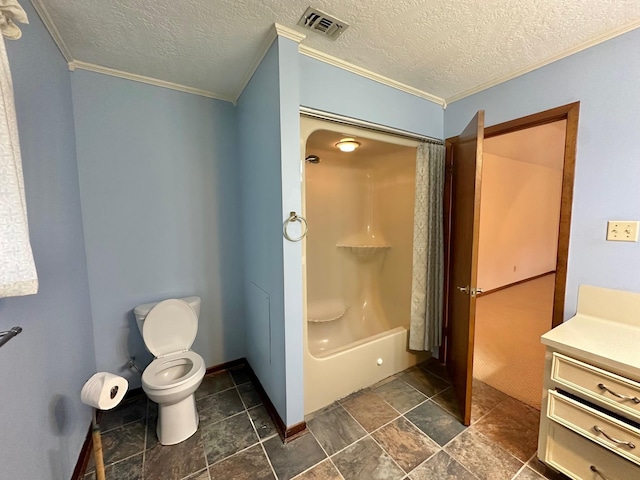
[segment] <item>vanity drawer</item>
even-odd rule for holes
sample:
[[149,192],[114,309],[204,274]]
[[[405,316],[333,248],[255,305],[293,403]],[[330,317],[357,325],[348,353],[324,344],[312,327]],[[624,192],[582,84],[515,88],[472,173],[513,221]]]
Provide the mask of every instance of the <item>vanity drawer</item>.
[[550,390],[547,415],[551,419],[565,426],[591,440],[640,465],[640,430],[632,426],[581,403]]
[[581,393],[587,397],[603,403],[613,410],[640,422],[640,384],[634,381],[618,375],[554,352],[551,371],[551,380],[577,393]]
[[550,421],[549,425],[547,447],[544,462],[575,480],[631,480],[640,478],[640,467],[624,459],[560,425]]

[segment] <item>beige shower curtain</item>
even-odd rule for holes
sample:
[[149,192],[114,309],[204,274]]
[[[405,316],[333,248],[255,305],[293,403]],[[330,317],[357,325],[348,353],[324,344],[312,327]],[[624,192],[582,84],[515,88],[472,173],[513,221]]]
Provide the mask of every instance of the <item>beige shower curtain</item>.
[[445,146],[424,143],[418,146],[416,160],[413,254],[413,270],[409,346],[410,350],[421,350],[430,351],[440,346],[442,334],[444,258],[443,221],[443,202],[445,159]]

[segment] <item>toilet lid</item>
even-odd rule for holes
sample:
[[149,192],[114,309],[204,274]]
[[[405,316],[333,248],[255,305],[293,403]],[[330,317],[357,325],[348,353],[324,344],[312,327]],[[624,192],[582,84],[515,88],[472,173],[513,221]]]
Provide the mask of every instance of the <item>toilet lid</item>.
[[172,353],[189,350],[195,339],[197,331],[198,318],[192,307],[183,300],[175,299],[169,299],[159,303],[150,310],[143,323],[143,338],[148,349],[156,358]]

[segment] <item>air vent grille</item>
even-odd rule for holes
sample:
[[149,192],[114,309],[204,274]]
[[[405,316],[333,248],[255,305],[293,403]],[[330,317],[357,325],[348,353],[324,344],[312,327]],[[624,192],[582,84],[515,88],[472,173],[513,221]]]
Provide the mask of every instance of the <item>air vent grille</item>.
[[348,24],[315,8],[309,7],[298,22],[298,25],[302,27],[327,37],[333,40],[337,39],[349,26]]

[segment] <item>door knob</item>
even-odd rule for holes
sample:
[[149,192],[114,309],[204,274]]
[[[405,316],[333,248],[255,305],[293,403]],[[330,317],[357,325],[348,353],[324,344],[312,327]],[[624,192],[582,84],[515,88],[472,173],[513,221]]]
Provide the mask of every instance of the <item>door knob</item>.
[[456,287],[458,291],[471,295],[472,297],[476,297],[478,294],[483,293],[483,289],[481,288],[471,288],[468,286],[463,287],[457,286],[459,287]]

